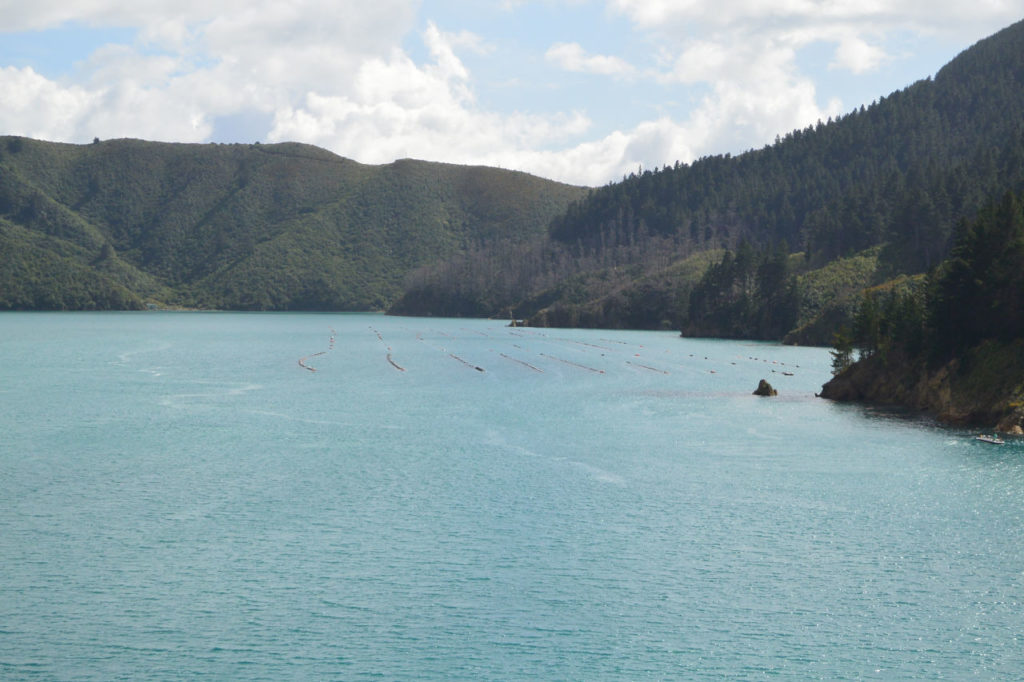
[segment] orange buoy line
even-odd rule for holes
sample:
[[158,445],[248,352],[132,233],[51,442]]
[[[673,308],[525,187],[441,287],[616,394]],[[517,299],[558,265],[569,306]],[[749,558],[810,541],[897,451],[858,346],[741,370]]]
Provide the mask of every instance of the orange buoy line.
[[605,374],[604,370],[593,368],[572,362],[558,357],[545,354],[541,352],[541,356],[556,360],[560,362],[586,370],[594,373]]
[[302,367],[312,372],[316,372],[317,369],[305,363],[310,357],[314,357],[326,354],[325,350],[320,352],[316,353],[309,356],[304,356],[298,360],[298,364]]
[[532,370],[540,373],[544,373],[544,370],[537,367],[531,364],[515,358],[509,356],[503,353],[500,353],[501,357],[502,357],[511,361],[525,366]]
[[486,372],[483,368],[472,364],[460,357],[452,353],[449,353],[449,356],[454,359],[467,366],[480,372]]
[[573,340],[569,339],[568,342],[571,343],[584,346],[595,348],[602,350],[611,351],[612,349],[602,346],[594,344],[581,341]]
[[418,339],[426,345],[439,351],[447,354],[448,356],[464,365],[482,373],[486,371],[484,368],[473,364],[451,352],[448,352],[446,348],[437,346],[428,342],[421,338]]
[[322,351],[306,356],[299,358],[298,362],[299,366],[311,372],[317,372],[316,368],[307,364],[308,358],[324,355],[329,351],[334,351],[336,332],[334,328],[330,328],[328,351]]
[[[386,359],[390,365],[392,365],[396,370],[404,372],[407,370],[395,362],[392,356],[392,349],[390,346],[386,346]],[[382,343],[386,343],[382,335],[378,330],[371,326],[370,328]]]
[[668,371],[645,365],[639,363],[635,363],[630,361],[626,361],[626,365],[627,364],[638,367],[648,370],[666,375],[671,373]]

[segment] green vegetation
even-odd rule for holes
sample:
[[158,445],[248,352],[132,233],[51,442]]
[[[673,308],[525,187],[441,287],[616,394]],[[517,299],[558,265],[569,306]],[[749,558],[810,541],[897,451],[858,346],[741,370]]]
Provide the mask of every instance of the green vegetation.
[[[711,156],[692,163],[644,171],[590,192],[552,221],[548,234],[511,250],[493,247],[421,270],[412,279],[395,311],[471,315],[515,315],[553,324],[659,327],[665,320],[688,333],[827,344],[840,324],[850,325],[861,291],[901,276],[925,273],[948,256],[957,223],[973,217],[992,198],[1024,185],[1024,23],[1023,21],[971,47],[936,75],[841,117],[779,137],[773,145],[737,156]],[[688,280],[665,277],[672,265],[711,251],[716,252],[706,276]],[[804,254],[798,262],[783,255]]]
[[806,271],[796,276],[796,287],[799,309],[797,324],[783,337],[786,343],[805,345],[827,345],[833,333],[842,326],[849,326],[862,291],[886,276],[880,266],[881,247],[875,247],[849,257],[837,259],[817,269]]
[[833,349],[830,351],[832,372],[834,376],[842,373],[849,369],[853,363],[853,342],[848,330],[845,326],[841,326],[834,334]]
[[103,270],[84,265],[78,258],[83,253],[72,245],[61,244],[44,235],[38,235],[0,219],[0,251],[4,256],[0,261],[0,291],[2,295],[2,309],[65,310],[139,309],[144,306],[139,297],[119,282],[119,277],[106,274]]
[[1002,430],[1019,429],[1024,423],[1024,411],[1020,410],[1024,396],[1024,203],[1011,192],[1001,201],[983,210],[974,222],[961,224],[951,255],[926,278],[909,279],[892,286],[867,291],[855,315],[853,331],[848,338],[837,338],[834,359],[855,347],[859,353],[858,363],[834,363],[836,377],[823,388],[823,396],[839,399],[865,399],[914,405],[938,412],[950,419],[999,423]]
[[734,255],[728,250],[719,262],[709,267],[689,297],[688,321],[683,328],[683,335],[739,338],[778,338],[787,332],[796,322],[799,310],[798,294],[787,249],[784,244],[772,251],[757,251],[745,240]]
[[917,364],[935,367],[962,356],[971,349],[986,341],[1009,343],[1024,337],[1024,204],[1012,193],[1007,193],[1001,201],[983,210],[973,222],[961,224],[952,254],[927,277],[905,278],[865,291],[854,318],[852,340],[861,358],[881,357],[886,363],[894,359],[900,364]]
[[256,310],[383,310],[397,298],[408,273],[421,265],[498,242],[516,244],[542,233],[552,218],[586,190],[515,172],[404,160],[384,166],[365,166],[307,145],[186,145],[117,140],[73,146],[9,137],[0,139],[0,309],[133,309],[152,303],[163,306]]
[[662,269],[652,269],[646,272],[634,266],[616,267],[582,273],[570,277],[559,285],[520,305],[519,310],[529,314],[528,323],[537,326],[646,329],[678,329],[685,321],[686,306],[692,290],[715,259],[722,256],[722,251],[707,251],[697,253],[672,263]]
[[[976,44],[930,78],[834,120],[788,134],[762,149],[641,172],[590,191],[513,172],[402,160],[385,166],[365,166],[308,145],[185,145],[116,140],[84,145],[55,144],[11,137],[0,139],[0,309],[90,309],[165,306],[254,310],[383,310],[394,313],[510,317],[541,325],[678,329],[689,335],[769,339],[824,346],[842,328],[864,358],[883,363],[926,356],[929,369],[955,358],[1000,356],[975,350],[988,344],[1011,345],[1021,338],[1019,262],[1004,259],[1018,248],[989,202],[1024,187],[1024,21]],[[852,359],[840,346],[838,371]]]

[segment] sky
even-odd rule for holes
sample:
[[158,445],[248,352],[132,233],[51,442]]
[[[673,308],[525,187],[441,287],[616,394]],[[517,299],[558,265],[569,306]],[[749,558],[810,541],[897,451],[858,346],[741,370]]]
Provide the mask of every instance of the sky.
[[1023,0],[428,0],[0,0],[0,133],[71,143],[126,137],[173,142],[306,142],[364,163],[381,164],[401,158],[495,166],[580,185],[600,186],[636,171],[762,147],[780,135],[850,111],[929,76],[969,46],[1024,17]]

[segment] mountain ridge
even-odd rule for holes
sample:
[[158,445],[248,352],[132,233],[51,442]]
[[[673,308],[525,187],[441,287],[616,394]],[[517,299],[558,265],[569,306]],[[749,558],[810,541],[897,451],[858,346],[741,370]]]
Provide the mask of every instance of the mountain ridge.
[[405,159],[371,167],[301,143],[240,145],[163,143],[124,139],[77,145],[0,137],[0,308],[78,309],[158,305],[251,310],[388,310],[395,313],[526,317],[536,324],[676,328],[689,334],[826,343],[831,329],[850,318],[859,290],[933,268],[949,251],[957,221],[970,217],[995,195],[1024,187],[1024,122],[1014,112],[1024,111],[1024,22],[1019,22],[965,50],[934,75],[833,120],[788,133],[762,149],[646,171],[597,189],[573,187],[513,171]]
[[516,171],[404,159],[378,166],[361,164],[313,146],[296,143],[239,145],[166,143],[121,139],[78,145],[4,136],[0,141],[0,240],[6,265],[0,267],[0,309],[140,308],[147,302],[163,306],[260,310],[382,310],[396,297],[409,271],[431,261],[497,240],[519,241],[544,230],[553,215],[587,190]]
[[[736,156],[722,155],[639,173],[591,192],[554,220],[547,236],[485,279],[471,274],[493,254],[465,254],[415,278],[394,309],[405,313],[430,312],[417,302],[462,301],[446,309],[493,316],[509,310],[538,324],[620,326],[626,319],[645,327],[685,329],[688,334],[781,340],[788,333],[806,343],[828,343],[824,328],[797,299],[810,292],[800,290],[795,278],[839,260],[878,248],[875,269],[845,295],[839,310],[818,311],[840,321],[849,315],[849,296],[893,277],[926,272],[948,254],[956,222],[972,216],[994,196],[1024,187],[1024,123],[1017,112],[1024,110],[1024,20],[976,43],[929,77],[832,120],[779,136],[774,144]],[[662,275],[699,252],[729,251],[711,281],[696,276],[686,281]],[[779,249],[803,259],[759,283],[756,272]],[[754,252],[737,265],[744,242]],[[768,318],[752,312],[771,307]],[[699,305],[692,300],[696,290],[703,292]],[[761,291],[759,284],[769,282],[776,288]]]

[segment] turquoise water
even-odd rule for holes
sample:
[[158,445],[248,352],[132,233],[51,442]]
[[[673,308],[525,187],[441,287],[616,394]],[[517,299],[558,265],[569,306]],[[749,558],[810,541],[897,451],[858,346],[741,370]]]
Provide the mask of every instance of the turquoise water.
[[[497,322],[352,315],[138,313],[0,315],[0,677],[4,679],[727,679],[1006,679],[1024,676],[1024,447],[987,445],[929,423],[814,398],[829,373],[826,350],[679,338],[675,333],[510,329]],[[771,400],[750,395],[762,377],[781,392]]]

